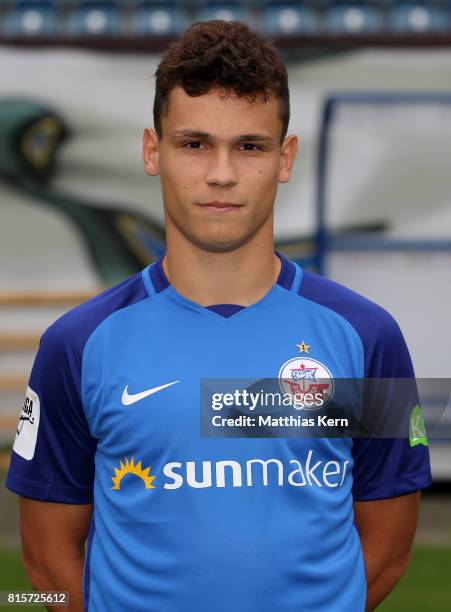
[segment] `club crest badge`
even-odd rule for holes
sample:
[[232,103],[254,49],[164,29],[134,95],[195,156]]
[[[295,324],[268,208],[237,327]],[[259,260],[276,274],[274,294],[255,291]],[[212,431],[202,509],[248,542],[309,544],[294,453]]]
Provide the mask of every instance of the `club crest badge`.
[[[294,396],[299,397],[311,396],[316,399],[321,398],[321,404],[320,408],[324,407],[332,398],[334,391],[334,381],[331,373],[327,367],[319,361],[314,359],[299,356],[288,360],[281,367],[278,375],[280,388],[282,393],[290,393]],[[303,408],[309,410],[318,409],[318,405]]]

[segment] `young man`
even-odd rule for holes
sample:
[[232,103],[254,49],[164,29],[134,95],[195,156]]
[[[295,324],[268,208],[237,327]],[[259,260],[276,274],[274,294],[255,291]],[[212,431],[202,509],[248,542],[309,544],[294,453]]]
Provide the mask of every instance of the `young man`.
[[410,445],[408,439],[299,438],[287,437],[205,437],[200,435],[200,379],[283,378],[288,370],[319,369],[333,379],[345,378],[413,377],[411,362],[399,328],[387,312],[346,288],[306,271],[273,250],[273,209],[278,183],[289,181],[297,148],[297,137],[286,136],[289,116],[287,72],[274,47],[239,22],[212,21],[192,26],[168,51],[157,68],[153,129],[144,129],[143,156],[146,173],[161,178],[166,221],[167,249],[165,256],[136,275],[64,315],[44,333],[30,378],[20,432],[16,439],[6,486],[21,495],[21,527],[25,567],[36,590],[70,590],[72,610],[106,611],[215,612],[356,612],[373,609],[393,588],[408,565],[417,519],[420,489],[431,484],[428,450],[424,444]]

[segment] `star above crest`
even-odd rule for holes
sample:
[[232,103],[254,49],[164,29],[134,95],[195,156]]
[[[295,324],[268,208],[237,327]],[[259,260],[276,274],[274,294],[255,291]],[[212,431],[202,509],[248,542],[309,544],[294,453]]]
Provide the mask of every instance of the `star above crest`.
[[299,352],[302,353],[309,353],[309,349],[311,348],[311,345],[306,344],[303,339],[300,344],[296,344],[296,345],[299,349]]

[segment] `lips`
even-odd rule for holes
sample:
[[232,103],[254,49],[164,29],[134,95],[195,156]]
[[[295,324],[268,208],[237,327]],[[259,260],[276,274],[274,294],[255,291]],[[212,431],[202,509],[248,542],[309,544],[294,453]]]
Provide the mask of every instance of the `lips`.
[[223,213],[235,210],[243,206],[241,204],[237,204],[232,202],[226,202],[214,201],[206,203],[199,204],[202,208],[208,210],[212,212],[218,212]]

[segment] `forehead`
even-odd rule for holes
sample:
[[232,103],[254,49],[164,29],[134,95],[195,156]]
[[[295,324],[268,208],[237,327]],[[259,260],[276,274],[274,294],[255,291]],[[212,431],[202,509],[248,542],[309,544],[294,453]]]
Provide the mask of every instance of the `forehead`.
[[264,132],[275,137],[279,136],[281,125],[281,120],[279,114],[279,101],[273,96],[268,96],[266,103],[262,96],[257,96],[254,102],[250,102],[244,97],[239,97],[233,92],[226,96],[220,89],[212,89],[205,94],[198,96],[189,96],[182,87],[176,86],[170,93],[167,113],[162,118],[163,132],[177,130],[189,129],[207,132],[214,134],[221,138],[228,138],[239,133]]

